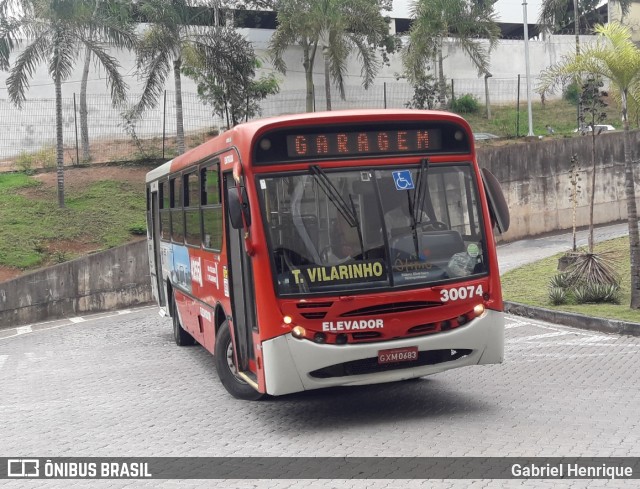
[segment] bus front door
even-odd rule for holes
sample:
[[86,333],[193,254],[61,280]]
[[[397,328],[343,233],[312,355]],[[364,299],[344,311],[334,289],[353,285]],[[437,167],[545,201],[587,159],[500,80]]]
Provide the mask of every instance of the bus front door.
[[[228,213],[225,213],[225,223],[227,231],[227,250],[229,279],[233,321],[233,330],[239,371],[243,372],[255,380],[249,368],[249,362],[255,360],[255,356],[253,344],[253,330],[257,328],[252,266],[250,258],[245,251],[243,235],[244,231],[240,229],[235,229],[230,225]],[[228,188],[236,186],[232,175],[230,171],[223,176],[225,199],[228,203]]]
[[151,191],[150,227],[149,232],[152,238],[151,240],[152,246],[148,250],[151,267],[152,286],[156,289],[158,302],[160,306],[166,305],[165,296],[165,290],[163,284],[162,262],[161,258],[160,241],[160,221],[157,182]]

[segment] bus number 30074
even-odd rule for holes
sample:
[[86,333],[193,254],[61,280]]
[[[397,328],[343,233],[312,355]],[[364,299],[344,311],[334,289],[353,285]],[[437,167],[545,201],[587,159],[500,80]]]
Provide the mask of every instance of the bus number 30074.
[[463,300],[471,298],[475,296],[483,296],[483,290],[482,285],[476,286],[472,285],[460,287],[447,289],[442,289],[440,292],[440,298],[442,302],[454,301],[459,300]]

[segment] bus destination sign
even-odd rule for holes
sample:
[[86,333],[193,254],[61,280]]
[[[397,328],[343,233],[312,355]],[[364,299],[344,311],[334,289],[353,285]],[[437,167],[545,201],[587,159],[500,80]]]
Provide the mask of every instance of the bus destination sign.
[[440,129],[394,129],[390,130],[333,132],[309,134],[292,134],[286,136],[287,148],[287,153],[290,158],[309,157],[354,156],[361,155],[392,154],[412,153],[430,151],[438,151],[442,149],[442,134]]

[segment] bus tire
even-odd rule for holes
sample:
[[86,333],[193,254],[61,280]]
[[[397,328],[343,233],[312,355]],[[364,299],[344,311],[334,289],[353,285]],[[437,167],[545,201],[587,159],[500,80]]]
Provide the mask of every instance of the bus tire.
[[214,356],[216,369],[221,382],[227,391],[234,397],[238,399],[251,401],[258,400],[264,395],[256,390],[235,374],[233,346],[228,321],[224,321],[217,332]]
[[195,344],[194,338],[185,330],[181,324],[178,313],[175,298],[175,292],[173,292],[171,298],[172,303],[171,308],[173,329],[173,334],[176,345],[181,346],[190,346]]

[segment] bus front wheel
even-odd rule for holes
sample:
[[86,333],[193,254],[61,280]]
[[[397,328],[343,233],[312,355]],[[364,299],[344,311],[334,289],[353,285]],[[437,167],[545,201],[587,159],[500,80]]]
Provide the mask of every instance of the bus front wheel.
[[171,305],[171,309],[173,328],[173,332],[175,343],[179,346],[189,346],[195,344],[195,340],[181,325],[177,308],[175,297],[175,292],[173,292],[171,298],[172,303]]
[[233,397],[243,400],[259,400],[263,395],[250,386],[240,377],[236,373],[237,369],[235,365],[233,347],[229,326],[229,324],[226,320],[221,326],[217,334],[214,357],[217,373],[224,387]]

